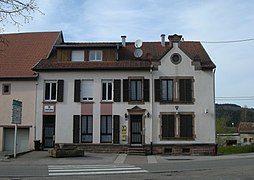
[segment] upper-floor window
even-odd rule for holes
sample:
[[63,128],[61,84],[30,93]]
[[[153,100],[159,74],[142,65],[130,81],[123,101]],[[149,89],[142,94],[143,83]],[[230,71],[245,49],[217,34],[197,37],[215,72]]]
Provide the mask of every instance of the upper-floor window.
[[112,101],[113,99],[113,88],[112,81],[110,80],[103,80],[102,83],[102,100],[105,101]]
[[167,103],[193,103],[194,101],[193,95],[194,97],[193,88],[193,79],[192,77],[188,77],[186,78],[168,78],[155,79],[155,100],[156,102]]
[[100,50],[93,50],[89,51],[89,61],[102,61],[102,51]]
[[11,84],[3,84],[2,87],[2,95],[10,95],[11,93]]
[[84,61],[84,51],[82,50],[73,50],[71,53],[71,60],[74,61],[78,61],[76,62],[80,61]]
[[44,100],[47,101],[54,101],[63,102],[64,94],[64,80],[47,80],[46,82],[45,80],[44,87]]
[[130,101],[142,101],[142,80],[138,80],[134,79],[136,80],[130,80]]
[[81,89],[82,95],[82,100],[87,101],[93,101],[94,97],[93,99],[93,89],[94,91],[93,84],[94,84],[93,80],[83,80],[82,83],[82,91]]
[[45,100],[48,101],[54,101],[56,100],[57,90],[57,82],[55,81],[46,81],[45,84]]
[[163,102],[169,102],[171,101],[172,103],[173,99],[173,80],[171,79],[162,79],[161,82],[161,98]]
[[142,103],[145,102],[149,102],[149,98],[150,94],[149,91],[150,86],[149,83],[149,79],[145,79],[141,77],[131,77],[131,78],[123,80],[123,101],[126,102],[138,102]]

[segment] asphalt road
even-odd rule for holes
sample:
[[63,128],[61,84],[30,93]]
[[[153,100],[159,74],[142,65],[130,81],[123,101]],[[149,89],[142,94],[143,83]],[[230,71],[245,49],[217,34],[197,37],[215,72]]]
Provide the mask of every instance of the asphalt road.
[[114,180],[125,179],[141,179],[145,180],[166,179],[204,179],[208,180],[221,179],[232,180],[239,179],[248,180],[254,179],[254,154],[250,155],[229,156],[221,157],[197,157],[187,156],[183,157],[161,156],[155,156],[157,160],[156,162],[149,163],[148,157],[132,156],[127,157],[123,163],[113,163],[118,156],[119,155],[111,154],[95,154],[97,155],[92,155],[82,158],[53,159],[46,156],[47,155],[38,158],[32,157],[14,160],[0,161],[0,179],[17,180],[21,180],[26,179],[30,180],[45,179],[59,179],[63,180],[68,179],[110,179]]

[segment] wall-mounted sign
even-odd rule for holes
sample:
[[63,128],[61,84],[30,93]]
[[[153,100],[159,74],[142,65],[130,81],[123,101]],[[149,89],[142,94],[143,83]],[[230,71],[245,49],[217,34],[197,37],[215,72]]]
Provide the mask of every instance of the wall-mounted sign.
[[12,109],[12,124],[21,124],[22,110],[22,102],[17,100],[13,100]]
[[47,113],[54,113],[55,109],[56,108],[52,105],[45,105],[44,108],[44,112]]
[[122,127],[122,141],[126,141],[126,138],[127,134],[126,129],[127,129],[125,125],[123,126]]

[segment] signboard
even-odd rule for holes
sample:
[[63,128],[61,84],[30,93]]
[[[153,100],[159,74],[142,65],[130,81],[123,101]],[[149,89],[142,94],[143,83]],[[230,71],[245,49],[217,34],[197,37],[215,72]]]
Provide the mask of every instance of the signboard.
[[22,102],[17,100],[13,100],[12,109],[12,124],[21,124],[22,110]]
[[54,113],[55,109],[56,108],[52,105],[48,106],[49,105],[45,106],[44,107],[44,112],[47,113]]

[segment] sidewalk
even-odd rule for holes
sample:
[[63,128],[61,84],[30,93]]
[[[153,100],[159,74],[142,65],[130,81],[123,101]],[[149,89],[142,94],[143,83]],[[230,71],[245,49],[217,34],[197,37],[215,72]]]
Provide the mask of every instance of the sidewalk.
[[227,155],[219,156],[181,156],[159,155],[151,155],[147,156],[129,155],[125,154],[107,153],[94,153],[86,152],[84,157],[55,158],[49,157],[48,151],[33,151],[28,153],[21,155],[16,158],[12,158],[8,159],[0,156],[0,163],[17,164],[41,165],[45,165],[68,164],[94,164],[98,165],[115,164],[145,164],[168,163],[180,162],[191,161],[215,160],[226,159],[230,159],[245,158],[254,157],[254,153],[242,154]]

